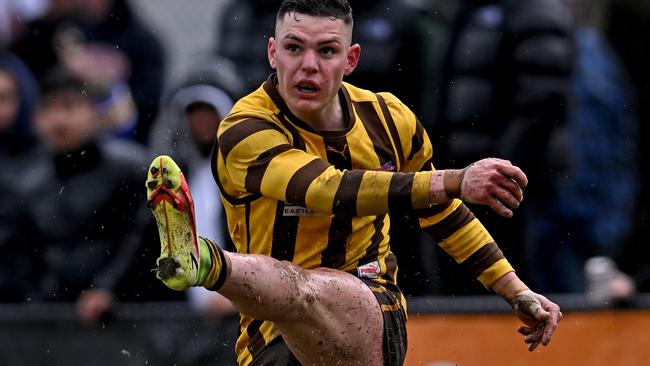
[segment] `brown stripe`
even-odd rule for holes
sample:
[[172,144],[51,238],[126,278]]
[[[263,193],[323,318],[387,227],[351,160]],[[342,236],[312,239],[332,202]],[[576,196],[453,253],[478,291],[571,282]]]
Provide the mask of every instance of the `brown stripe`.
[[357,216],[357,200],[360,187],[365,171],[361,170],[353,170],[351,171],[345,171],[335,194],[332,210],[334,215],[349,217]]
[[345,136],[341,137],[327,138],[322,139],[325,145],[327,161],[331,164],[336,168],[340,170],[348,170],[352,169],[352,165],[350,151],[350,147]]
[[482,247],[460,264],[460,266],[471,273],[475,278],[479,277],[482,273],[499,260],[504,259],[504,255],[496,243],[492,242]]
[[471,211],[463,204],[462,204],[441,221],[429,227],[425,228],[425,230],[433,239],[439,243],[446,239],[461,228],[473,220],[475,217]]
[[412,160],[415,155],[422,147],[424,143],[424,130],[422,126],[418,120],[416,124],[416,129],[415,133],[412,137],[411,146],[411,151],[408,156],[407,160]]
[[415,214],[415,217],[421,218],[425,218],[433,216],[442,212],[448,208],[453,202],[453,200],[448,200],[448,201],[438,204],[434,205],[429,208],[424,209],[420,209],[414,210]]
[[285,203],[281,201],[277,201],[273,231],[273,236],[271,248],[271,257],[280,260],[292,261],[294,257],[298,227],[300,216],[284,216],[284,211]]
[[254,320],[247,326],[246,331],[249,337],[249,341],[247,347],[254,360],[264,348],[266,344],[262,334],[260,328],[264,321],[258,320]]
[[288,183],[285,193],[286,201],[287,202],[298,205],[305,205],[306,192],[311,182],[331,166],[325,161],[321,159],[314,159],[297,170],[293,175]]
[[410,173],[396,173],[392,175],[389,187],[388,196],[388,203],[389,213],[397,214],[412,210],[411,193],[414,174]]
[[281,113],[277,115],[278,119],[282,124],[290,133],[292,136],[292,143],[294,147],[302,151],[306,151],[306,145],[302,137],[292,123],[288,121],[288,120],[284,114]]
[[393,296],[386,292],[384,288],[383,287],[381,288],[385,291],[379,292],[373,292],[380,305],[396,305],[396,302]]
[[359,262],[361,265],[376,261],[378,260],[379,247],[384,238],[382,231],[386,217],[386,214],[376,217],[373,223],[375,232],[371,238],[371,243],[369,247],[368,247],[364,256]]
[[389,137],[372,102],[355,102],[353,105],[362,122],[365,129],[373,145],[376,154],[380,161],[380,167],[389,162],[395,163],[395,154]]
[[251,204],[252,203],[248,202],[245,205],[245,216],[246,238],[246,253],[248,254],[250,253],[251,233],[250,226],[251,216],[250,218],[251,210]]
[[[389,289],[393,288],[393,286],[396,282],[397,263],[397,259],[395,255],[391,253],[385,259],[386,268],[386,272],[384,276],[383,276],[389,283],[385,286]],[[397,289],[396,285],[394,288]]]
[[281,154],[292,149],[291,145],[286,144],[276,146],[266,151],[259,155],[256,161],[248,166],[245,181],[245,187],[248,192],[255,193],[259,193],[261,189],[261,183],[264,175],[272,159]]
[[219,178],[217,164],[218,155],[219,151],[217,138],[215,141],[211,157],[211,168],[213,177],[220,191],[223,196],[230,204],[235,205],[239,205],[248,203],[253,201],[261,197],[261,194],[254,194],[241,198],[239,198],[229,195],[224,189]]
[[276,130],[284,134],[284,131],[277,125],[268,121],[253,119],[249,119],[235,124],[219,136],[218,141],[221,154],[224,161],[226,161],[227,157],[232,149],[245,138],[258,132],[266,130]]
[[322,254],[321,261],[322,266],[330,268],[339,268],[345,264],[347,248],[347,238],[352,232],[352,220],[356,213],[356,201],[364,171],[345,171],[334,198],[333,215],[331,222],[328,235],[328,244]]
[[346,261],[347,243],[347,237],[352,233],[352,217],[345,217],[333,216],[331,222],[328,235],[328,242],[327,246],[323,251],[321,255],[321,266],[329,268],[337,269],[344,265]]
[[397,159],[396,164],[398,165],[398,169],[401,168],[403,161],[403,151],[400,138],[398,132],[397,128],[384,99],[380,94],[375,94],[376,96],[390,132],[395,144],[395,149],[397,152]]

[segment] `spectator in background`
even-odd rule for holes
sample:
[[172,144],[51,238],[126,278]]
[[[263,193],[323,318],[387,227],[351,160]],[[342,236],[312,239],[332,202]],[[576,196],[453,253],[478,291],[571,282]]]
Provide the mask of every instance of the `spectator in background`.
[[21,26],[24,20],[32,20],[42,15],[50,0],[0,0],[0,48],[6,47],[14,37],[16,33],[22,31]]
[[[211,155],[218,124],[231,110],[236,96],[242,94],[243,85],[234,66],[228,59],[207,57],[201,59],[189,66],[187,76],[172,87],[165,99],[164,107],[159,114],[159,119],[153,127],[149,143],[156,154],[166,154],[174,157],[183,171],[193,195],[198,230],[221,245],[223,249],[230,251],[236,250],[229,236],[224,209],[219,198],[219,189],[214,183]],[[234,309],[228,300],[216,292],[208,291],[203,288],[193,287],[188,290],[189,301],[196,310],[212,315],[234,314]]]
[[15,235],[16,223],[17,219],[16,214],[19,203],[16,193],[16,187],[24,184],[23,176],[31,167],[35,160],[37,146],[29,128],[36,96],[36,83],[25,65],[16,57],[7,53],[0,53],[0,167],[0,235],[0,250],[4,253],[0,259],[0,302],[9,301],[22,301],[26,300],[30,272],[33,268],[27,252],[27,247],[10,240]]
[[274,34],[275,16],[280,0],[240,0],[231,1],[221,13],[221,17],[216,21],[216,39],[218,43],[215,50],[216,55],[230,59],[236,65],[238,74],[240,75],[244,85],[242,92],[246,94],[258,88],[261,82],[265,80],[272,71],[268,63],[266,48],[260,47],[249,47],[249,45],[264,42]]
[[96,120],[97,114],[87,83],[62,69],[55,69],[43,81],[35,122],[36,131],[46,146],[34,160],[33,167],[25,176],[20,192],[17,235],[10,239],[13,245],[28,248],[38,272],[31,284],[30,295],[33,301],[76,301],[81,319],[95,321],[108,310],[114,299],[114,293],[123,273],[127,271],[142,242],[143,220],[146,216],[141,180],[147,155],[135,144],[124,141],[103,141],[98,138],[100,130]]
[[[566,124],[568,170],[549,182],[557,191],[557,198],[544,207],[549,210],[536,220],[538,234],[530,254],[535,260],[528,264],[532,281],[549,291],[562,292],[581,292],[587,290],[587,294],[595,300],[629,297],[633,292],[632,281],[614,267],[613,260],[609,269],[601,267],[604,259],[586,261],[591,256],[619,257],[632,230],[634,207],[638,193],[638,178],[636,151],[638,120],[632,104],[630,82],[617,56],[602,32],[609,0],[571,0],[577,26],[573,36],[576,48],[575,71],[572,80],[572,101]],[[618,288],[617,293],[606,294],[608,285]],[[585,268],[588,282],[583,281],[584,263],[591,263]],[[547,269],[546,274],[537,273],[543,268]],[[593,275],[604,269],[607,273]]]
[[[485,225],[523,278],[527,278],[526,264],[539,258],[528,257],[524,250],[528,228],[546,202],[553,199],[553,193],[548,188],[549,173],[563,165],[554,155],[551,143],[561,131],[566,119],[566,111],[569,101],[573,48],[571,36],[571,17],[567,6],[562,0],[464,0],[455,16],[443,70],[444,79],[438,100],[432,102],[438,107],[433,126],[428,126],[431,139],[440,149],[434,152],[434,164],[440,168],[468,164],[480,157],[491,156],[508,159],[525,170],[530,180],[521,214],[512,219],[504,220],[479,207],[472,209]],[[442,258],[443,289],[458,289],[466,283],[465,276]],[[483,290],[477,286],[464,291],[472,293]],[[555,253],[549,251],[547,255],[558,257]]]
[[76,75],[90,84],[98,93],[97,103],[99,118],[105,132],[113,136],[127,138],[132,138],[137,130],[138,117],[130,89],[127,82],[130,65],[126,55],[114,47],[102,42],[88,42],[77,28],[71,27],[61,31],[57,36],[58,42],[57,52],[61,64]]
[[650,157],[649,144],[643,142],[648,141],[650,134],[650,50],[648,46],[648,36],[650,32],[650,4],[646,1],[622,0],[611,1],[607,10],[608,22],[605,26],[608,37],[614,48],[620,56],[623,64],[629,73],[633,89],[633,99],[638,115],[639,120],[638,139],[639,143],[637,153],[640,168],[639,185],[640,190],[635,209],[635,219],[632,237],[627,241],[619,262],[622,269],[633,276],[639,291],[650,292],[650,246],[648,242],[650,227],[650,168]]
[[[104,86],[104,96],[101,104],[113,129],[112,134],[130,137],[141,143],[146,143],[151,124],[155,120],[163,85],[165,60],[161,42],[140,21],[132,12],[126,0],[53,0],[44,17],[28,23],[24,32],[15,39],[11,49],[29,65],[39,80],[54,66],[62,63],[88,81]],[[135,104],[135,110],[131,106],[132,100]]]
[[138,122],[134,137],[136,141],[146,144],[151,126],[156,117],[163,87],[165,62],[164,50],[160,41],[155,34],[144,26],[138,16],[133,13],[126,0],[75,0],[78,8],[78,25],[87,42],[94,44],[98,43],[122,51],[128,62],[127,82],[132,92],[133,99],[137,108]]
[[43,78],[50,69],[59,63],[56,39],[58,34],[62,31],[72,27],[72,20],[75,9],[75,0],[50,0],[46,11],[42,16],[27,22],[21,26],[18,33],[15,34],[10,46],[11,51],[21,58],[33,72],[37,80],[42,80]]

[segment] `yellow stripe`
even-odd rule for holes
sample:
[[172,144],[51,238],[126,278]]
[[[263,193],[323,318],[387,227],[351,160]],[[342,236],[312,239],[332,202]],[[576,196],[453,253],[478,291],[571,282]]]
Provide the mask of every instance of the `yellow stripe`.
[[356,138],[347,140],[350,144],[349,148],[352,165],[352,167],[374,166],[379,167],[381,164],[378,156],[374,150],[373,144],[367,144],[372,141],[368,134],[364,124],[360,122],[361,118],[356,114],[357,121],[360,123],[355,123],[353,129],[349,132],[350,135],[354,134]]
[[286,190],[289,182],[295,172],[310,162],[317,159],[317,157],[295,150],[290,150],[274,158],[270,163],[262,179],[261,190],[266,195],[284,201],[286,200]]
[[411,202],[414,208],[418,209],[429,208],[430,206],[430,183],[432,172],[419,172],[415,174],[413,181],[411,197]]
[[332,210],[334,197],[340,184],[342,178],[342,174],[332,166],[326,170],[312,182],[307,190],[306,197],[305,199],[307,207],[313,208],[322,213],[331,214]]
[[249,317],[244,317],[243,315],[240,319],[240,334],[236,342],[235,349],[237,356],[237,360],[239,365],[249,365],[252,361],[252,356],[246,347],[249,343],[250,339],[248,336],[247,332],[243,331],[250,323],[253,320]]
[[490,289],[496,281],[504,275],[515,270],[505,258],[498,261],[491,266],[480,275],[478,279],[486,288]]
[[277,130],[264,130],[255,133],[243,139],[231,150],[226,159],[227,170],[231,177],[234,185],[243,192],[245,191],[244,184],[248,166],[253,163],[258,158],[250,152],[265,151],[275,146],[286,144],[287,142],[286,138]]
[[425,218],[419,218],[420,226],[423,228],[431,226],[441,221],[450,214],[458,208],[463,202],[457,199],[454,199],[450,205],[443,211],[435,215]]
[[390,174],[373,174],[372,172],[368,172],[362,177],[357,202],[357,212],[358,216],[365,216],[375,214],[382,212],[388,212],[388,189],[392,175]]
[[459,263],[463,262],[471,255],[483,246],[494,241],[490,235],[480,222],[476,219],[474,219],[462,227],[441,243],[439,245]]
[[395,304],[391,305],[381,305],[381,310],[384,311],[395,311],[400,310],[400,305],[398,304]]

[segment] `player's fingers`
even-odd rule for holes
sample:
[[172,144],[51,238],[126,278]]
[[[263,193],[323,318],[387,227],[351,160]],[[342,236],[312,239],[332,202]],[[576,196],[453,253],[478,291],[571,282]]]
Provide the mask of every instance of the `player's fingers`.
[[487,205],[500,215],[509,218],[513,216],[513,212],[497,199],[493,197],[489,197],[488,200]]
[[[500,187],[511,194],[519,204],[523,200],[523,191],[517,182],[510,178],[503,175],[498,183]],[[518,207],[518,203],[517,206],[512,207]]]
[[535,350],[540,343],[540,342],[538,339],[537,341],[530,343],[528,351],[529,350],[531,352]]
[[528,335],[532,334],[535,330],[536,329],[525,326],[521,325],[517,330],[520,334],[524,335]]
[[543,334],[544,328],[544,323],[539,323],[535,329],[535,331],[526,337],[526,343],[530,343],[529,350],[529,351],[533,351],[542,341]]
[[552,335],[556,329],[558,324],[561,319],[561,312],[559,311],[559,307],[556,305],[551,307],[549,310],[549,316],[545,323],[545,327],[544,332],[542,338],[542,343],[545,347],[550,343]]
[[550,312],[543,308],[537,308],[534,314],[535,319],[536,319],[542,322],[546,322],[552,318],[552,314]]
[[496,188],[498,189],[495,189],[494,194],[495,198],[509,207],[515,209],[519,207],[520,203],[520,201],[509,191],[500,188]]
[[528,183],[528,179],[524,172],[518,167],[511,164],[508,161],[507,164],[499,164],[497,170],[502,174],[512,179],[521,187],[526,187]]

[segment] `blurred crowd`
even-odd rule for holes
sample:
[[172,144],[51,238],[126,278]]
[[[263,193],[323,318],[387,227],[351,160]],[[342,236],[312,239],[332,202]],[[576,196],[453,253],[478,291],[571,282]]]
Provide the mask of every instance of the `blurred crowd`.
[[[435,168],[461,168],[483,157],[502,157],[523,168],[531,181],[523,204],[512,219],[504,219],[481,207],[471,207],[525,281],[538,292],[583,293],[596,300],[628,300],[638,291],[650,291],[650,250],[647,242],[650,214],[647,148],[642,142],[650,132],[650,52],[645,43],[650,31],[650,4],[632,0],[372,0],[350,0],[355,16],[354,42],[361,43],[360,65],[346,81],[367,89],[392,92],[415,112],[433,143]],[[279,0],[231,0],[214,26],[216,43],[193,60],[183,75],[170,80],[166,75],[168,46],[151,30],[127,0],[1,0],[0,15],[0,302],[76,302],[80,318],[93,323],[109,313],[114,301],[188,300],[196,310],[215,315],[232,313],[231,304],[216,294],[196,289],[180,294],[163,287],[151,272],[159,251],[157,228],[146,206],[144,182],[149,161],[159,153],[173,156],[185,173],[195,199],[199,231],[232,251],[216,184],[212,178],[210,156],[217,125],[240,97],[258,88],[271,72],[266,55],[266,40],[272,33]],[[407,295],[477,294],[486,292],[439,248],[413,228],[418,225],[407,218],[393,218],[392,247],[399,260],[399,284]]]

